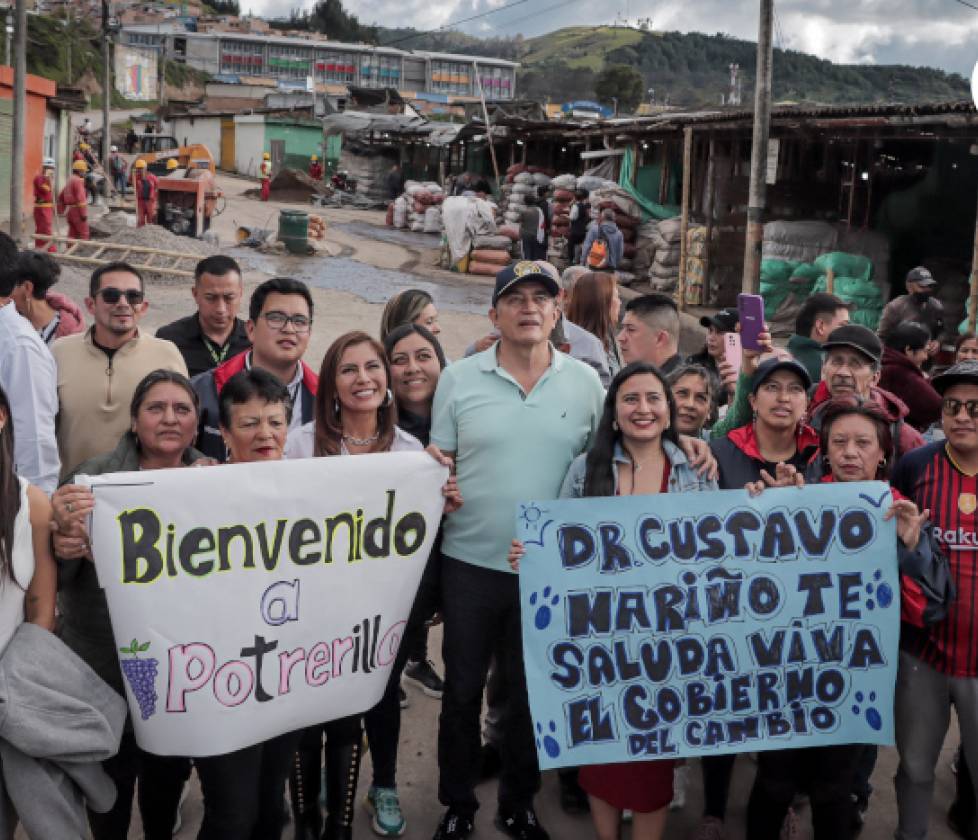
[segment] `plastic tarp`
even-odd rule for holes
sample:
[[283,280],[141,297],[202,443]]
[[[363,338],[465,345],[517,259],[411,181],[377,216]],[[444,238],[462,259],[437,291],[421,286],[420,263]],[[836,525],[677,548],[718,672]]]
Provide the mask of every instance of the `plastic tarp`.
[[643,215],[643,221],[649,217],[663,220],[673,218],[679,214],[681,208],[673,206],[664,206],[651,201],[636,190],[632,183],[632,174],[635,164],[632,148],[627,148],[623,156],[619,180],[619,186],[633,197],[642,209]]
[[442,205],[442,221],[444,232],[450,251],[452,263],[456,263],[468,255],[475,237],[497,233],[492,204],[476,197],[461,196],[446,198]]

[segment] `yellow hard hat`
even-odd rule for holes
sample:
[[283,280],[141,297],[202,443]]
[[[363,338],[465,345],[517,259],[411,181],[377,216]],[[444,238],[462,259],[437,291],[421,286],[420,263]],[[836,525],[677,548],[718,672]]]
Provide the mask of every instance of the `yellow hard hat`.
[[89,144],[84,142],[79,144],[79,146],[80,150],[85,151],[89,150],[91,148]]
[[264,153],[263,154],[263,159],[270,159],[270,153],[266,152]]
[[139,159],[135,161],[133,167],[136,169],[145,169],[147,165],[145,159]]
[[177,169],[179,165],[177,160],[173,158],[167,160],[166,169],[170,171]]
[[318,156],[314,154],[314,155],[311,156],[311,161],[313,162],[317,162],[318,160]]
[[79,160],[73,162],[72,167],[73,171],[84,172],[88,172],[88,164],[84,161]]

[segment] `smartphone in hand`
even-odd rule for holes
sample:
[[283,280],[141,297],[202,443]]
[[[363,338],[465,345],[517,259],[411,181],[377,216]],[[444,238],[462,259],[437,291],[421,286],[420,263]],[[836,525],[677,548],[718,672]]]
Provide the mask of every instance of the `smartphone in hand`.
[[742,365],[742,348],[740,334],[733,332],[728,332],[723,335],[724,343],[724,356],[725,360],[735,370],[739,372]]
[[740,328],[740,342],[743,349],[753,351],[762,350],[757,338],[765,329],[764,312],[764,299],[759,295],[740,293],[738,297],[738,308]]

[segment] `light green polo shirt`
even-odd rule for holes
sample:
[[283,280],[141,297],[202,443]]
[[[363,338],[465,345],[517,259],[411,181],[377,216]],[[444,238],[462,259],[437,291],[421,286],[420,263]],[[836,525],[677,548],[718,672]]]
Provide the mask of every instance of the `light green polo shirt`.
[[495,346],[452,364],[441,373],[434,399],[431,442],[443,450],[455,452],[457,477],[464,507],[445,518],[442,552],[455,559],[499,571],[510,572],[506,557],[515,532],[516,505],[518,501],[556,499],[570,464],[577,455],[586,450],[599,421],[605,396],[595,369],[553,349],[551,365],[528,395],[498,363]]

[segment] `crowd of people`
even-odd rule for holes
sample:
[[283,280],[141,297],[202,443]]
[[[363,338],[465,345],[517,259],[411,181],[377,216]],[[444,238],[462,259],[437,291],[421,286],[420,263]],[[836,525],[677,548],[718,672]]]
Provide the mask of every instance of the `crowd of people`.
[[[141,328],[150,292],[138,270],[123,262],[93,270],[84,310],[56,292],[58,265],[43,251],[19,252],[11,239],[0,240],[0,651],[22,621],[50,629],[119,696],[125,693],[106,600],[95,573],[87,524],[95,499],[74,476],[273,460],[425,450],[452,469],[439,536],[426,568],[381,702],[364,713],[284,734],[230,754],[191,759],[155,756],[141,749],[127,724],[117,754],[102,765],[118,791],[113,805],[89,808],[88,821],[95,840],[124,840],[136,798],[147,840],[172,836],[187,778],[196,771],[203,795],[202,840],[274,840],[286,832],[288,799],[294,840],[351,839],[364,738],[373,762],[365,799],[375,834],[400,837],[407,829],[396,782],[404,676],[441,701],[437,740],[438,799],[444,807],[433,840],[461,840],[473,834],[479,780],[499,774],[496,828],[516,840],[546,840],[533,803],[541,785],[524,670],[518,574],[523,548],[514,538],[513,508],[518,500],[799,487],[812,483],[882,480],[892,485],[903,601],[895,716],[900,764],[896,780],[899,840],[926,838],[936,764],[954,706],[960,723],[959,794],[949,819],[965,837],[976,829],[971,767],[978,761],[978,623],[971,605],[977,588],[973,559],[978,491],[978,336],[962,336],[953,365],[927,376],[941,324],[927,269],[915,269],[883,336],[848,321],[847,303],[828,293],[808,298],[785,350],[762,333],[759,348],[731,361],[726,336],[739,330],[736,309],[705,317],[706,345],[687,360],[679,351],[680,315],[671,297],[653,293],[622,302],[614,276],[579,263],[561,274],[546,261],[525,259],[499,270],[492,290],[489,331],[452,363],[440,345],[437,307],[428,293],[409,289],[390,298],[377,331],[352,330],[334,339],[318,367],[305,359],[315,321],[312,294],[303,282],[282,277],[260,283],[245,304],[241,268],[226,255],[200,261],[191,292],[195,311],[152,334]],[[747,836],[754,840],[791,836],[796,794],[808,794],[816,839],[843,840],[856,836],[869,808],[875,747],[837,746],[760,752],[747,811]],[[560,803],[569,813],[589,813],[598,840],[614,840],[628,815],[635,840],[662,838],[669,807],[682,807],[690,767],[670,759],[560,770]],[[734,755],[702,758],[704,806],[696,840],[724,838]],[[444,678],[428,659],[428,626],[442,620]]]

